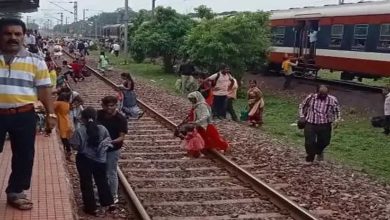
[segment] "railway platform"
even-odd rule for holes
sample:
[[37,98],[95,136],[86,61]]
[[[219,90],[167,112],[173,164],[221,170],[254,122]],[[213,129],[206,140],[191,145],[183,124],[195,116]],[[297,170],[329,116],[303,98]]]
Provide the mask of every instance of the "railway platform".
[[67,177],[65,165],[65,159],[63,156],[62,148],[54,131],[50,137],[45,137],[42,135],[37,135],[36,139],[35,154],[32,182],[30,190],[25,193],[31,198],[34,205],[32,210],[24,211],[20,211],[8,205],[7,206],[5,188],[6,190],[9,175],[11,171],[11,157],[12,155],[9,141],[5,142],[4,150],[0,155],[0,220],[72,220],[76,218],[73,212],[72,203],[73,195],[69,181]]

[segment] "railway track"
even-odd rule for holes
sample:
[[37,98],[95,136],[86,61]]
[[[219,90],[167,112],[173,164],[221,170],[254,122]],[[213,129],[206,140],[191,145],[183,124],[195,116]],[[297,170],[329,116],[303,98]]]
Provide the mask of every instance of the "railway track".
[[320,78],[310,78],[298,76],[295,76],[296,79],[302,81],[302,82],[315,83],[319,83],[327,85],[342,87],[343,87],[355,90],[371,92],[376,93],[382,93],[382,92],[384,88],[383,87],[373,86],[366,85],[361,83],[351,82],[340,80],[331,80]]
[[[180,148],[181,141],[173,136],[172,130],[176,127],[175,121],[160,114],[158,110],[153,109],[139,99],[138,104],[147,113],[139,120],[129,120],[129,133],[126,138],[119,163],[118,171],[121,183],[133,204],[140,219],[170,219],[174,220],[179,219],[283,219],[317,219],[313,215],[257,178],[262,176],[261,167],[249,164],[239,166],[215,150],[209,150],[204,158],[196,159],[185,158],[185,150]],[[71,86],[83,96],[87,106],[99,107],[101,98],[105,95],[115,95],[116,84],[89,67],[88,68],[93,74],[83,82]]]
[[[341,80],[332,80],[319,77],[307,77],[299,75],[294,75],[294,79],[298,81],[299,82],[311,84],[322,84],[337,87],[346,88],[354,90],[370,92],[375,93],[382,93],[384,87],[376,86],[372,86],[357,82]],[[265,75],[268,75],[278,77],[283,75],[275,71],[270,71],[270,72]]]

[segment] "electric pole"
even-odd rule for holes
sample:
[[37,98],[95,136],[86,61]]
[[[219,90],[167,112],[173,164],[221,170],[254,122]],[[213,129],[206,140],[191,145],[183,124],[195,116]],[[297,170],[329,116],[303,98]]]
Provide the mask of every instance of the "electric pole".
[[32,17],[31,16],[27,16],[26,19],[26,25],[28,30],[29,28],[30,24],[29,26],[30,21],[28,20]]
[[152,0],[152,17],[154,17],[155,10],[155,6],[156,0]]
[[344,4],[344,0],[339,0],[339,5],[340,5]]
[[61,32],[64,33],[64,28],[63,23],[64,25],[63,20],[63,16],[64,16],[62,12],[61,12],[57,14],[60,14],[60,18],[61,28]]
[[86,33],[86,19],[85,21],[86,17],[85,14],[88,9],[83,9],[83,20],[81,26],[82,24],[81,33],[84,34]]
[[67,35],[69,31],[68,22],[68,18],[70,17],[66,16],[65,21],[66,19],[65,23],[66,25],[65,32]]
[[78,6],[77,1],[72,2],[74,3],[74,22],[76,23],[78,20]]
[[128,0],[125,0],[125,8],[124,23],[124,48],[125,60],[125,64],[127,64],[128,52],[128,21],[129,17],[128,4]]

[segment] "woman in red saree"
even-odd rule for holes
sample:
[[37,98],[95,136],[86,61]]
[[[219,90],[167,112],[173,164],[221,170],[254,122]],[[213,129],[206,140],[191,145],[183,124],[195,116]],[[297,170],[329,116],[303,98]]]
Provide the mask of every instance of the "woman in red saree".
[[248,105],[249,109],[248,116],[248,120],[251,125],[251,126],[258,127],[262,125],[263,123],[263,118],[264,102],[263,95],[262,91],[258,88],[257,83],[255,80],[250,80],[249,83],[249,87],[250,87],[247,93],[248,95]]
[[193,105],[193,106],[189,115],[187,121],[196,125],[198,133],[200,134],[203,139],[205,143],[205,148],[208,149],[214,148],[223,151],[227,151],[230,145],[220,136],[218,131],[216,127],[211,123],[211,110],[209,106],[200,92],[196,91],[189,94],[188,98]]

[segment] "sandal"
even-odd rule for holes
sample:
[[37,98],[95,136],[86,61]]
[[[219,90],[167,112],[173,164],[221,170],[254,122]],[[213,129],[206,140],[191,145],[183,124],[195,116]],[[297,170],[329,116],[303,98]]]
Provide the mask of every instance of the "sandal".
[[33,204],[29,199],[25,198],[16,198],[14,199],[7,199],[7,203],[11,206],[17,209],[22,210],[31,210],[33,208]]
[[145,112],[141,112],[138,117],[137,119],[138,119],[142,118]]

